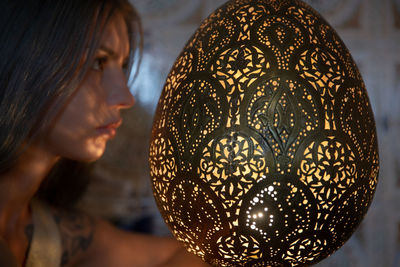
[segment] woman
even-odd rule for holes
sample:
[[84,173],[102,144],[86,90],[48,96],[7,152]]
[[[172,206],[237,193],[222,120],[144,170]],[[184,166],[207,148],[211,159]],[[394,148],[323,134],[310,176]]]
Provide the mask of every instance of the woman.
[[[2,0],[0,11],[0,78],[0,266],[122,266],[205,266],[202,261],[186,252],[177,242],[167,238],[160,238],[126,233],[115,228],[106,222],[86,215],[49,207],[34,197],[43,182],[50,173],[54,174],[54,167],[62,162],[93,162],[103,154],[107,141],[115,136],[117,128],[121,125],[120,111],[133,106],[134,100],[126,84],[140,37],[140,26],[139,19],[127,0]],[[62,179],[71,179],[66,174]]]

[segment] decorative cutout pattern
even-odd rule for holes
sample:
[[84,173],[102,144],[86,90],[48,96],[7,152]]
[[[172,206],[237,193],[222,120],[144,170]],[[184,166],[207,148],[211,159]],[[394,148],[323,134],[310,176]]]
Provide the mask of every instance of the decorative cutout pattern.
[[249,87],[260,76],[265,75],[265,71],[270,68],[270,64],[267,61],[264,54],[259,48],[242,45],[238,48],[231,48],[221,53],[215,63],[216,64],[211,65],[210,70],[213,74],[212,76],[218,80],[226,91],[226,97],[230,106],[227,127],[240,124],[240,115],[239,108],[244,97],[244,89]]
[[277,77],[269,80],[260,82],[255,93],[250,100],[247,112],[247,120],[246,124],[261,135],[268,143],[271,146],[274,157],[277,162],[276,167],[276,171],[282,174],[289,170],[293,165],[294,156],[300,143],[300,139],[305,137],[320,127],[320,116],[317,110],[317,104],[313,99],[313,93],[303,85],[299,84],[295,79],[287,79],[281,82],[281,78]]
[[377,184],[379,160],[374,119],[362,79],[347,49],[335,32],[314,10],[301,1],[253,0],[231,0],[206,19],[184,49],[169,75],[156,112],[150,148],[150,166],[155,197],[162,214],[176,238],[184,243],[188,250],[215,266],[298,266],[313,264],[330,255],[348,239],[361,221],[370,204]]
[[[174,184],[168,194],[168,202],[171,208],[167,220],[168,224],[173,225],[172,229],[177,239],[184,242],[188,250],[204,258],[207,255],[213,254],[213,247],[210,242],[219,232],[223,232],[223,229],[227,228],[227,220],[224,214],[219,214],[218,210],[222,209],[217,200],[213,194],[204,189],[204,185],[194,182],[190,179],[191,175],[186,173],[179,174],[186,179]],[[192,206],[192,209],[185,209],[186,204]]]
[[[167,203],[166,195],[167,189],[169,185],[172,178],[176,176],[177,170],[176,160],[174,156],[175,154],[173,148],[170,141],[162,137],[161,134],[158,134],[157,138],[153,140],[154,145],[150,147],[149,155],[150,163],[150,174],[153,179],[153,187],[155,194],[160,202],[161,203]],[[163,207],[167,210],[167,205]]]
[[304,183],[309,186],[312,192],[322,208],[327,209],[332,208],[335,201],[353,184],[357,178],[357,169],[355,156],[349,145],[344,145],[335,140],[335,136],[330,136],[318,145],[314,141],[307,147],[304,153],[304,158],[300,164],[300,180]]
[[205,180],[216,194],[223,202],[225,208],[230,207],[240,200],[248,191],[254,183],[261,179],[268,171],[263,150],[254,138],[244,136],[235,132],[231,132],[230,134],[219,139],[211,141],[205,148],[200,162],[198,171],[201,179]]
[[292,53],[302,45],[304,41],[303,33],[301,32],[301,28],[292,21],[287,18],[283,17],[274,16],[270,16],[266,18],[266,19],[258,30],[257,33],[259,41],[273,51],[276,56],[277,54],[276,60],[277,59],[279,68],[288,69],[289,60]]

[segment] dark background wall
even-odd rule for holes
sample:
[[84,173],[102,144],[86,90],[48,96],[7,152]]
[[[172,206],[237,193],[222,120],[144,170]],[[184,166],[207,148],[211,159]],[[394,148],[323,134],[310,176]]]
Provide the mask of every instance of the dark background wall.
[[[380,179],[374,201],[362,225],[344,247],[317,266],[357,267],[400,266],[400,103],[400,0],[308,0],[307,2],[320,12],[335,28],[348,47],[357,63],[365,81],[377,124],[381,164]],[[139,76],[132,89],[137,101],[135,107],[124,114],[124,124],[116,139],[109,144],[106,154],[97,165],[92,185],[80,205],[85,210],[114,220],[122,224],[149,230],[155,234],[164,235],[169,233],[155,207],[150,186],[147,160],[149,139],[153,113],[165,79],[174,61],[186,42],[205,17],[224,2],[224,0],[130,0],[138,9],[143,18],[145,43],[144,57]]]

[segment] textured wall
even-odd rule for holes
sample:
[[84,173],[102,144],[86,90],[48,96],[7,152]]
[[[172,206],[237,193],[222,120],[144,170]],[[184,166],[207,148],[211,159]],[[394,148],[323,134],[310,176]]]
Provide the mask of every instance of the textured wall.
[[[318,266],[361,266],[365,267],[386,266],[400,266],[400,154],[400,72],[400,0],[308,0],[307,2],[320,12],[337,31],[351,52],[363,76],[374,111],[378,129],[381,169],[379,182],[374,201],[364,221],[353,237],[333,256],[322,262]],[[125,113],[125,123],[115,140],[111,142],[103,159],[99,161],[93,182],[81,205],[85,209],[97,214],[129,223],[145,215],[154,218],[153,232],[157,234],[167,234],[168,230],[161,220],[155,207],[150,188],[147,155],[150,131],[153,113],[167,75],[173,63],[186,42],[205,17],[224,2],[224,0],[131,0],[138,9],[143,18],[145,43],[144,57],[139,76],[132,89],[138,104],[131,110]]]

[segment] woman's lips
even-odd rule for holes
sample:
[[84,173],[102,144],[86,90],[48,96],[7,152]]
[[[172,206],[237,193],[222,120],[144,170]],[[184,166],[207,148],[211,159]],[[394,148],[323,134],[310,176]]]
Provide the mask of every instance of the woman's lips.
[[116,129],[122,124],[122,120],[118,120],[118,121],[108,124],[107,125],[96,128],[97,133],[100,135],[105,135],[112,139],[115,137],[116,133]]

